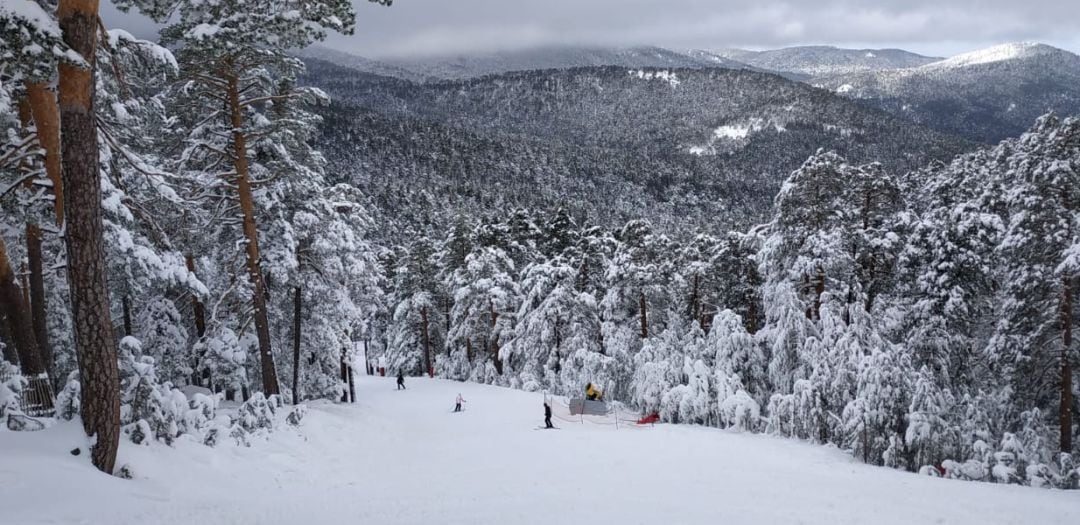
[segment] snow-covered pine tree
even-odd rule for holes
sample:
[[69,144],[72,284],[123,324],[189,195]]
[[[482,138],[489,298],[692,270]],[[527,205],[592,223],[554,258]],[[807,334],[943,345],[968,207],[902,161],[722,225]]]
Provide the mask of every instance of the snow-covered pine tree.
[[[1011,182],[1007,200],[1011,214],[1007,229],[997,250],[1005,262],[1004,290],[1006,297],[994,340],[990,343],[996,363],[1013,384],[1018,407],[1057,408],[1060,452],[1073,453],[1073,380],[1072,361],[1077,358],[1072,335],[1077,321],[1073,305],[1076,298],[1076,281],[1080,268],[1080,118],[1061,119],[1052,114],[1041,117],[1032,129],[1018,140],[999,176]],[[1056,368],[1056,374],[1043,373]]]
[[270,140],[277,129],[272,111],[287,100],[310,96],[310,90],[294,89],[292,80],[301,68],[299,61],[287,55],[287,50],[304,47],[325,37],[328,31],[348,33],[354,29],[355,17],[351,3],[344,0],[323,0],[292,5],[240,0],[230,0],[209,4],[195,0],[126,0],[118,3],[122,7],[136,6],[144,13],[161,22],[170,24],[162,32],[163,42],[181,45],[178,57],[190,104],[186,109],[188,146],[183,163],[184,170],[200,171],[206,179],[215,179],[228,167],[226,177],[235,183],[235,197],[241,212],[248,281],[259,348],[263,389],[267,395],[279,394],[280,389],[273,357],[265,275],[263,271],[254,187],[264,178],[273,177],[272,162],[281,158],[265,160],[259,158],[260,141]]
[[504,251],[496,247],[481,247],[466,257],[464,266],[454,272],[451,287],[455,294],[450,315],[451,321],[446,341],[448,357],[438,365],[441,372],[451,377],[493,383],[501,377],[503,364],[500,354],[500,347],[513,336],[514,316],[518,308],[519,290],[514,278],[514,263]]

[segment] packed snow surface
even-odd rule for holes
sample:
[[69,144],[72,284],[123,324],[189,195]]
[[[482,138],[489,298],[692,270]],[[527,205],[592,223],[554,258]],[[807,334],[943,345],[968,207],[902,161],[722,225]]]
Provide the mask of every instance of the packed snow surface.
[[[267,441],[256,441],[250,449],[223,444],[214,449],[182,440],[174,447],[122,445],[120,462],[132,465],[134,481],[104,476],[90,468],[84,453],[76,458],[67,452],[86,441],[76,424],[64,423],[39,433],[0,432],[0,522],[7,524],[66,523],[95,524],[294,524],[303,523],[443,524],[667,524],[728,523],[751,524],[1075,524],[1080,517],[1080,494],[1069,492],[938,479],[861,464],[840,451],[797,441],[687,426],[641,427],[555,419],[560,431],[535,430],[542,421],[542,395],[450,381],[409,379],[407,391],[395,391],[393,378],[361,378],[355,405],[313,404],[299,431],[283,426]],[[464,413],[450,413],[458,392],[467,400]]]

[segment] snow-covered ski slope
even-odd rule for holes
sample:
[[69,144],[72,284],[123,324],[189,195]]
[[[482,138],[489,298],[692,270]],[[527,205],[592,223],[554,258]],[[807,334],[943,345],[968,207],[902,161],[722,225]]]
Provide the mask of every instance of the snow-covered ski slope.
[[[162,524],[547,524],[931,524],[1076,524],[1080,518],[1080,493],[937,479],[862,464],[834,449],[772,437],[685,426],[633,428],[555,420],[561,432],[535,431],[543,418],[542,395],[440,380],[409,379],[406,391],[395,391],[394,379],[362,377],[355,405],[314,404],[299,431],[283,427],[270,439],[245,448],[222,444],[213,449],[181,440],[175,447],[122,445],[121,460],[132,465],[137,479],[129,481],[95,474],[84,457],[67,453],[83,440],[74,424],[60,425],[38,433],[0,432],[0,523]],[[465,413],[451,413],[458,392],[467,400]]]

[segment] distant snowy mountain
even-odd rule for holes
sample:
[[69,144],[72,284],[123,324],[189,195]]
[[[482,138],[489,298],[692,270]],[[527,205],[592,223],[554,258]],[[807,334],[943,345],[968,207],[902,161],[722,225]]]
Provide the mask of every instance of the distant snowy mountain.
[[415,82],[421,82],[432,79],[408,69],[384,62],[366,58],[320,46],[314,46],[295,52],[298,57],[305,59],[315,59],[328,62],[364,73],[407,80]]
[[847,97],[861,99],[885,110],[942,131],[989,143],[1023,132],[1037,116],[1051,110],[1064,114],[1080,114],[1080,56],[1048,45],[1031,43],[1011,43],[963,54],[915,67],[818,77],[813,83]]
[[459,80],[512,72],[538,70],[559,70],[584,67],[616,66],[638,68],[701,69],[705,68],[758,69],[707,51],[680,52],[658,47],[647,46],[627,48],[581,47],[552,47],[490,53],[379,60],[373,60],[326,48],[315,48],[298,53],[303,58],[313,58],[363,72],[418,82],[437,80]]
[[1015,60],[1020,60],[1033,57],[1054,55],[1064,51],[1044,44],[1025,42],[1019,43],[1009,43],[961,54],[926,65],[925,70],[936,70],[957,68]]
[[729,61],[721,65],[709,59],[699,58],[657,47],[613,48],[589,47],[554,47],[476,55],[397,60],[390,63],[423,75],[446,79],[465,79],[517,71],[606,66],[665,68],[746,67]]
[[848,49],[829,46],[803,46],[763,51],[753,51],[738,49],[729,49],[712,52],[717,56],[770,71],[793,73],[813,77],[869,71],[874,71],[921,66],[940,60],[897,49]]

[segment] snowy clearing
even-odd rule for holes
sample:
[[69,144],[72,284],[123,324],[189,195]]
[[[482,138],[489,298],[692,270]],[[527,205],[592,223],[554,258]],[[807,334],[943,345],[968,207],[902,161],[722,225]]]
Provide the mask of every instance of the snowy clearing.
[[[1066,524],[1080,520],[1080,497],[1071,492],[936,479],[862,464],[835,449],[776,438],[686,426],[625,428],[557,421],[561,431],[535,431],[542,422],[542,395],[440,380],[410,379],[407,391],[395,392],[393,379],[362,377],[355,405],[314,404],[299,431],[284,426],[269,440],[245,449],[226,444],[214,449],[182,440],[173,449],[158,443],[145,447],[123,442],[118,464],[131,463],[137,479],[131,481],[101,476],[81,457],[67,453],[83,440],[77,427],[69,422],[38,433],[0,432],[0,521],[13,524],[51,523],[282,524],[330,522],[396,524],[427,523],[697,523],[914,524]],[[459,391],[467,401],[465,413],[449,412]]]

